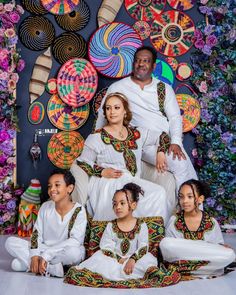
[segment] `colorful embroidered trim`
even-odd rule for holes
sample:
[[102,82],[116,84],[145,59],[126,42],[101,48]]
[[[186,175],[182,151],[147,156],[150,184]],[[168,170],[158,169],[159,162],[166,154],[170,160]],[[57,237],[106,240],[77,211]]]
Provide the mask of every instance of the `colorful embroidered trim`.
[[210,216],[207,213],[203,211],[202,214],[202,220],[200,225],[197,231],[190,231],[187,226],[185,222],[184,216],[184,212],[182,210],[181,212],[176,214],[175,228],[182,233],[185,239],[198,240],[204,240],[204,234],[208,231],[212,230],[214,227],[214,222]]
[[165,84],[163,82],[159,82],[157,85],[157,92],[158,98],[159,108],[164,117],[167,117],[166,114],[164,110],[165,96]]
[[160,136],[159,140],[159,144],[157,152],[162,152],[166,153],[168,150],[170,146],[170,138],[168,134],[164,132],[162,132],[162,134]]
[[101,137],[102,141],[106,144],[111,144],[116,151],[119,152],[123,153],[123,155],[127,169],[134,177],[137,172],[136,158],[134,152],[133,154],[132,150],[137,149],[137,145],[136,140],[141,137],[140,136],[140,132],[135,128],[133,128],[129,127],[128,129],[127,127],[128,134],[127,138],[124,140],[119,140],[115,138],[104,129],[103,128],[96,131],[96,133],[101,133]]
[[37,249],[38,247],[38,230],[36,229],[35,228],[31,237],[31,249]]
[[141,258],[146,254],[147,254],[148,250],[148,248],[149,247],[145,246],[143,247],[138,250],[138,254],[136,253],[133,254],[130,258],[130,259],[134,259],[135,261],[135,262],[139,260]]
[[81,207],[77,207],[74,212],[69,222],[68,229],[68,238],[70,238],[70,234],[73,227],[76,219],[77,217],[77,216],[81,210]]

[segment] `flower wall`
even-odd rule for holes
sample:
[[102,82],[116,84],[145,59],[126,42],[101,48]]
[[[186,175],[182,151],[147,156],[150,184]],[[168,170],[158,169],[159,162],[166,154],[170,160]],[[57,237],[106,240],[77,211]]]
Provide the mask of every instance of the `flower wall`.
[[0,234],[7,234],[14,233],[16,229],[15,224],[17,212],[17,206],[18,196],[23,192],[19,189],[16,189],[12,181],[13,172],[15,167],[15,151],[14,140],[16,136],[17,125],[15,89],[19,78],[18,74],[24,67],[24,61],[20,57],[19,53],[16,48],[16,46],[18,39],[16,32],[16,25],[19,21],[21,16],[24,12],[21,6],[15,4],[15,1],[1,1],[0,6]]
[[216,217],[221,224],[227,223],[236,224],[236,154],[236,141],[235,137],[236,123],[235,115],[236,113],[236,104],[235,93],[236,89],[235,78],[235,69],[236,53],[235,48],[236,34],[235,19],[236,9],[234,0],[202,0],[198,2],[200,12],[206,17],[206,21],[201,22],[197,25],[195,46],[198,50],[191,56],[192,62],[194,69],[194,75],[191,82],[197,89],[199,94],[198,98],[201,106],[201,122],[193,131],[196,135],[196,145],[197,149],[193,150],[196,165],[199,169],[199,178],[210,184],[212,194],[210,198],[206,199],[205,207],[210,213]]

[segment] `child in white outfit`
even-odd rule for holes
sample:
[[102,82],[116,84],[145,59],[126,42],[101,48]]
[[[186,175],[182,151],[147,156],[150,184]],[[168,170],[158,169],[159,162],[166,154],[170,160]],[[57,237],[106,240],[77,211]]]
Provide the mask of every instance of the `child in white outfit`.
[[85,256],[85,249],[83,245],[87,221],[85,209],[78,203],[73,203],[70,196],[74,188],[75,180],[71,173],[66,170],[57,170],[52,173],[48,181],[48,194],[51,200],[44,203],[39,210],[38,217],[34,227],[30,242],[21,238],[11,237],[7,238],[5,246],[7,251],[15,258],[12,262],[11,266],[14,271],[29,271],[36,274],[49,275],[60,277],[64,276],[63,266],[77,264],[81,262]]

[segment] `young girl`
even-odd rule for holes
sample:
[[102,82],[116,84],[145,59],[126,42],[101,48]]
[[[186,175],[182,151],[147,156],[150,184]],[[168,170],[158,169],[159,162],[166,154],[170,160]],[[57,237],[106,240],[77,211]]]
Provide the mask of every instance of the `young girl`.
[[[235,253],[231,248],[224,246],[224,242],[220,227],[216,220],[205,212],[199,209],[199,205],[201,205],[205,198],[209,197],[210,193],[209,187],[200,181],[191,179],[191,180],[184,182],[179,189],[179,200],[180,212],[170,218],[166,231],[166,238],[163,239],[160,244],[161,250],[165,261],[174,262],[182,260],[189,260],[189,268],[191,265],[191,261],[201,260],[197,270],[195,268],[192,273],[199,276],[216,275],[223,274],[223,268],[235,260]],[[201,261],[208,261],[201,266]]]
[[44,203],[41,207],[38,214],[37,220],[34,227],[30,242],[16,237],[9,237],[6,241],[5,248],[14,257],[11,266],[14,271],[29,271],[36,274],[57,276],[62,278],[64,274],[63,267],[65,265],[77,264],[83,260],[85,255],[85,250],[83,245],[87,221],[85,210],[79,203],[72,203],[70,196],[74,188],[75,180],[71,173],[65,170],[57,170],[52,173],[48,181],[48,194],[51,200]]
[[80,269],[85,268],[93,272],[101,274],[104,278],[117,281],[122,280],[142,278],[149,267],[157,267],[157,259],[152,254],[148,252],[148,229],[146,223],[135,218],[132,214],[136,207],[139,199],[139,195],[143,193],[142,189],[137,185],[133,183],[128,183],[121,189],[116,191],[113,198],[113,209],[117,217],[114,221],[108,223],[101,239],[100,244],[100,250],[96,252],[93,256],[83,262],[75,268]]

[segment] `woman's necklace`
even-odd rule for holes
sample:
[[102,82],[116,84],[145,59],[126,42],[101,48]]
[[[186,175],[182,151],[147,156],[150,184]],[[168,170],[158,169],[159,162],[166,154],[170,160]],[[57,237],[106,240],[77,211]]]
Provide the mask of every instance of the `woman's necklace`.
[[119,132],[119,134],[118,132],[119,137],[123,139],[124,137],[123,131],[122,133],[124,127],[122,127],[122,128]]

